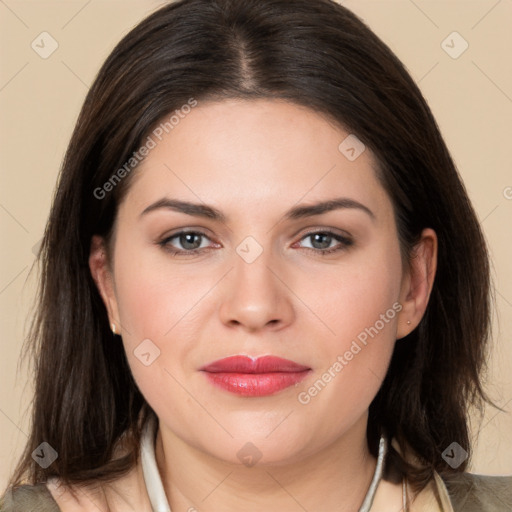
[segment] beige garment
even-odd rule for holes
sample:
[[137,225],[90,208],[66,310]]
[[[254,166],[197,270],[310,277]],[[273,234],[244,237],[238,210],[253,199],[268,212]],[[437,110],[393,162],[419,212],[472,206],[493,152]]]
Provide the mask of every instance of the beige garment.
[[[407,504],[408,508],[407,512],[454,512],[449,495],[448,491],[442,479],[437,472],[434,472],[434,476],[426,487],[417,495],[413,496],[408,492]],[[409,452],[409,456],[404,457],[404,454],[397,441],[393,438],[391,444],[396,451],[410,463],[415,465],[415,458],[411,455],[412,451]]]
[[[63,492],[50,484],[48,486],[54,498],[62,512],[126,512],[130,511],[145,512],[151,512],[151,507],[144,482],[140,464],[128,474],[107,487],[104,486],[104,492],[80,491],[76,499],[67,491]],[[410,512],[454,512],[450,502],[447,490],[441,478],[436,473],[434,478],[427,487],[408,504]],[[435,488],[440,497],[440,503],[436,497]],[[377,491],[376,500],[381,489],[380,485]]]
[[[96,493],[79,491],[76,499],[70,495],[68,490],[65,494],[51,485],[54,498],[44,484],[25,485],[7,493],[4,500],[0,500],[0,512],[7,512],[109,512],[151,511],[147,494],[139,466],[119,480],[107,490]],[[409,512],[512,512],[512,477],[487,477],[465,473],[456,474],[451,482],[452,498],[457,505],[452,507],[445,484],[437,474],[431,482],[409,505]],[[377,491],[386,502],[382,490],[386,487],[381,485]],[[381,512],[377,508],[373,507],[372,512]],[[440,498],[436,499],[436,490]],[[402,512],[398,508],[395,512]]]
[[[76,500],[68,492],[61,494],[50,485],[48,486],[52,492],[53,496],[59,507],[61,512],[126,512],[130,511],[151,512],[151,506],[145,488],[140,486],[140,481],[137,474],[133,473],[118,481],[103,493],[96,493],[81,491]],[[438,475],[414,500],[413,504],[409,503],[409,512],[454,512],[445,487]],[[437,486],[442,502],[438,503],[434,491]]]
[[[0,512],[159,512],[152,509],[144,477],[142,458],[139,457],[138,463],[126,474],[109,484],[75,487],[75,494],[54,480],[46,484],[24,485],[6,493],[4,499],[0,499]],[[439,474],[435,473],[429,483],[417,496],[413,496],[407,485],[407,512],[512,512],[512,476],[502,477],[475,475],[468,473],[448,473],[441,478]],[[395,468],[389,468],[388,480],[380,480],[370,512],[384,512],[392,508],[392,512],[401,512],[402,493],[401,476]],[[150,487],[156,493],[159,476],[153,447],[157,426],[148,427],[146,434],[153,430],[153,442],[146,436],[141,441],[141,449],[148,473],[154,472]],[[410,464],[417,465],[413,452],[408,450],[407,460]],[[119,457],[125,449],[120,441],[113,457]],[[390,444],[399,454],[404,454],[394,438]],[[167,510],[166,504],[161,504]]]
[[103,484],[98,491],[80,489],[75,498],[67,488],[59,487],[55,481],[51,481],[47,485],[59,507],[61,512],[152,512],[143,476],[140,462],[128,473],[111,484]]
[[[48,484],[26,485],[6,494],[4,501],[0,500],[0,512],[152,512],[149,498],[144,480],[141,461],[139,457],[139,463],[128,473],[111,484],[104,484],[94,489],[82,487],[76,489],[76,497],[67,488],[59,487],[54,480]],[[468,473],[455,473],[444,480],[436,473],[429,483],[417,496],[413,496],[408,492],[408,512],[512,512],[512,476],[498,477],[475,475]],[[382,479],[377,489],[371,512],[382,512],[383,508],[388,508],[392,497],[393,504],[399,501],[396,487]],[[400,452],[397,443],[393,440],[392,445]],[[399,508],[394,508],[392,512],[404,512]]]
[[[425,512],[429,511],[434,512],[454,512],[450,500],[446,487],[443,481],[437,473],[434,473],[434,477],[423,491],[418,495],[415,498],[410,506],[410,512]],[[439,500],[435,497],[439,495]]]
[[[130,472],[113,483],[102,487],[102,491],[96,492],[81,490],[76,498],[72,496],[68,490],[60,489],[50,482],[48,487],[62,512],[127,512],[131,511],[144,512],[151,512],[151,507],[144,480],[140,459],[138,464]],[[408,494],[408,512],[454,512],[450,500],[447,489],[443,481],[436,472],[434,477],[426,488],[415,497]],[[381,482],[377,489],[374,504],[385,501],[385,489]],[[371,512],[377,509],[372,507]]]

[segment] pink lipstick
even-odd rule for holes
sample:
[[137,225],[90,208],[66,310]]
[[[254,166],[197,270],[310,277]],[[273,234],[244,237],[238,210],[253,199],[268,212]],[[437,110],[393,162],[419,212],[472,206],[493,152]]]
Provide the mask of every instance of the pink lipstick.
[[303,380],[309,373],[311,368],[296,363],[292,361],[273,356],[264,356],[254,359],[247,356],[237,355],[217,360],[199,369],[201,370],[213,385],[230,392],[243,396],[261,397],[274,394]]

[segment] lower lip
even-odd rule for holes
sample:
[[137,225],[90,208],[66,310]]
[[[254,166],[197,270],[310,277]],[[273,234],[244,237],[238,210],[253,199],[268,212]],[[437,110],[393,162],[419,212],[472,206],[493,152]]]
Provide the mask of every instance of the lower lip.
[[256,397],[272,395],[301,381],[310,373],[310,370],[298,372],[276,372],[261,374],[235,373],[220,373],[205,372],[206,376],[213,385],[235,394],[243,396],[249,396]]

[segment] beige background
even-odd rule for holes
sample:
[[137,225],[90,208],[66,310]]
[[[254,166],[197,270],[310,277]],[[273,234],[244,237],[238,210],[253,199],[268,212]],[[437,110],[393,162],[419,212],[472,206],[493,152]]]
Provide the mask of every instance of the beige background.
[[[97,70],[118,40],[145,15],[158,7],[163,2],[98,0],[66,1],[30,1],[0,0],[0,104],[1,112],[0,219],[1,241],[0,282],[0,329],[1,333],[0,384],[0,488],[4,486],[26,438],[31,389],[25,367],[18,368],[20,348],[30,312],[29,308],[34,291],[34,279],[27,277],[34,259],[33,248],[41,238],[48,213],[58,170],[80,106]],[[512,409],[512,247],[511,233],[512,205],[512,30],[512,0],[465,0],[439,1],[417,0],[376,1],[346,0],[344,4],[364,19],[404,62],[429,102],[465,182],[490,245],[497,288],[495,338],[487,389],[498,403],[508,411]],[[471,469],[475,473],[512,474],[512,414],[489,409],[483,422],[474,426],[474,436],[480,433]],[[40,43],[44,30],[58,42],[58,49],[45,60],[30,47],[33,40]],[[469,48],[455,60],[446,51],[459,52],[466,40]],[[442,48],[442,42],[455,30],[463,37],[450,36]]]

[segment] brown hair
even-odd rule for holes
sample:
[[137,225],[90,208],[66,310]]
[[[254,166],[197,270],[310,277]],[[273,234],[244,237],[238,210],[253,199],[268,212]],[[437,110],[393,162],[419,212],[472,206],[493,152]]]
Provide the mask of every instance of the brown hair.
[[[119,336],[112,339],[105,308],[87,265],[91,240],[94,233],[110,238],[117,209],[132,179],[130,174],[101,199],[96,193],[130,158],[158,122],[189,101],[230,98],[280,98],[317,110],[354,134],[374,153],[379,164],[379,177],[393,203],[403,255],[407,261],[423,227],[434,228],[439,240],[438,268],[428,308],[418,328],[396,344],[389,371],[370,408],[367,434],[370,450],[376,455],[379,435],[395,437],[404,452],[412,448],[422,467],[409,466],[393,448],[388,461],[398,463],[416,489],[421,489],[437,470],[442,475],[466,470],[468,460],[453,470],[440,455],[455,440],[471,454],[468,430],[468,407],[474,404],[481,412],[483,401],[491,403],[482,388],[487,342],[490,336],[490,281],[487,249],[476,215],[427,103],[400,61],[366,25],[347,9],[330,0],[182,0],[160,8],[127,34],[104,63],[86,98],[65,157],[40,253],[41,276],[38,307],[28,342],[34,356],[36,380],[30,440],[10,484],[18,484],[25,475],[32,484],[56,475],[67,483],[116,479],[137,461],[141,422],[152,412],[133,380]],[[32,451],[45,440],[58,452],[58,458],[45,470],[32,460]],[[113,447],[122,437],[131,448],[128,456],[112,461]]]

